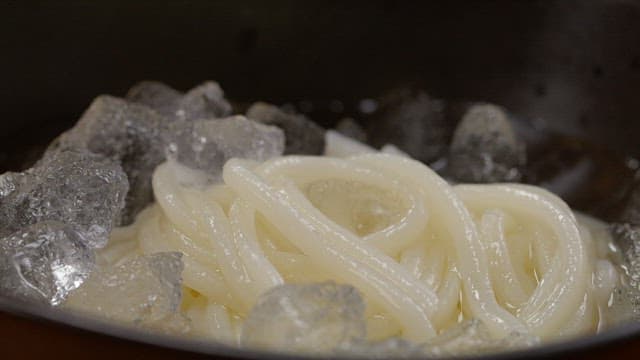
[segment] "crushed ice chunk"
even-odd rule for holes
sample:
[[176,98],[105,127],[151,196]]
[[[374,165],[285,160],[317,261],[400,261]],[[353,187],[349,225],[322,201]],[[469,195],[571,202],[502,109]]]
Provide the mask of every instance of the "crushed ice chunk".
[[120,163],[128,178],[130,186],[126,199],[126,207],[122,215],[121,223],[125,225],[131,223],[134,219],[136,214],[153,201],[153,194],[151,186],[151,176],[156,166],[163,162],[165,158],[164,153],[165,135],[168,124],[168,120],[145,106],[129,102],[112,96],[102,95],[95,99],[76,125],[64,134],[50,147],[50,151],[57,148],[85,148],[97,154],[103,155]]
[[0,185],[2,195],[0,205],[0,236],[4,236],[39,222],[48,220],[64,222],[82,234],[82,240],[90,247],[99,248],[105,245],[113,225],[124,205],[124,201],[128,188],[127,178],[120,166],[109,159],[81,150],[64,150],[52,152],[36,164],[33,168],[22,174],[8,173],[0,175]]
[[148,106],[169,119],[174,120],[192,120],[211,119],[225,117],[231,114],[231,105],[224,97],[224,93],[218,84],[212,81],[208,81],[190,90],[184,94],[162,83],[153,81],[143,81],[133,86],[127,94],[126,98],[130,101]]
[[65,303],[66,307],[113,320],[148,327],[159,324],[161,320],[174,318],[179,308],[182,297],[182,281],[181,276],[183,268],[182,254],[175,251],[136,257],[119,265],[96,269],[80,288],[72,292]]
[[[105,156],[121,164],[128,178],[130,186],[120,224],[125,225],[132,223],[138,213],[154,200],[151,182],[153,172],[158,165],[165,161],[167,152],[177,155],[179,161],[187,166],[210,173],[214,179],[218,176],[225,161],[233,157],[237,157],[260,161],[283,154],[284,137],[280,129],[250,121],[241,116],[212,120],[191,120],[189,115],[172,120],[162,116],[146,106],[109,96],[98,96],[75,127],[65,133],[51,145],[46,156],[60,149],[87,149],[91,152]],[[214,109],[207,99],[216,99],[223,94],[215,83],[205,83],[183,96],[178,105],[190,110],[186,114],[203,114]],[[129,95],[142,100],[155,94],[169,91],[162,84],[146,82],[138,85],[132,89]],[[0,192],[11,192],[11,187],[0,181]],[[215,110],[217,116],[227,112]]]
[[379,102],[379,107],[367,122],[367,133],[371,144],[377,148],[389,143],[393,144],[416,159],[428,163],[443,155],[446,149],[450,132],[445,116],[445,106],[443,102],[432,98],[423,91],[406,88],[392,91],[381,98]]
[[319,126],[302,114],[287,113],[275,106],[262,102],[257,102],[250,107],[246,114],[248,118],[262,123],[279,127],[285,132],[285,154],[297,154],[320,155],[324,150],[325,144],[324,129]]
[[472,319],[457,325],[438,336],[430,340],[423,345],[424,351],[430,356],[436,357],[449,356],[456,356],[468,354],[487,353],[531,347],[537,345],[540,340],[536,337],[531,335],[518,333],[513,333],[502,339],[493,339],[482,322],[476,319]]
[[242,344],[250,347],[293,352],[318,352],[335,349],[347,342],[365,338],[366,328],[364,317],[364,302],[356,289],[348,285],[341,285],[331,282],[300,285],[287,284],[274,288],[263,295],[247,317],[242,330]]
[[610,225],[610,232],[616,245],[620,251],[622,266],[624,273],[621,283],[613,291],[609,300],[609,306],[607,310],[607,322],[612,325],[634,321],[640,321],[640,226],[636,225],[619,223]]
[[626,285],[620,285],[615,288],[612,293],[609,301],[606,318],[608,325],[617,325],[627,323],[634,321],[640,321],[640,290],[636,288]]
[[126,99],[132,102],[148,106],[167,118],[174,118],[181,99],[183,94],[167,85],[156,81],[141,81],[133,86],[128,92],[126,96]]
[[363,127],[359,124],[352,118],[347,117],[339,121],[334,129],[343,135],[363,143],[367,143],[367,136],[366,132]]
[[188,91],[181,99],[176,114],[177,118],[181,120],[197,120],[219,118],[225,117],[231,115],[231,106],[228,101],[224,98],[224,93],[218,83],[212,81],[208,81]]
[[30,226],[0,240],[0,293],[6,294],[31,301],[44,301],[54,306],[60,304],[67,296],[69,292],[79,287],[89,275],[95,264],[95,256],[93,250],[85,245],[81,235],[65,224],[53,221],[44,221]]
[[517,136],[505,111],[500,107],[490,104],[473,105],[466,113],[454,132],[453,138],[450,150],[448,168],[450,176],[456,181],[477,183],[496,182],[510,182],[519,181],[522,176],[522,168],[526,159],[524,144]]
[[611,227],[611,233],[616,244],[620,250],[623,258],[625,270],[628,280],[630,286],[640,291],[640,226],[636,226],[628,224],[613,224]]
[[282,155],[285,141],[283,132],[276,127],[261,124],[241,116],[233,116],[228,118],[213,120],[203,120],[188,122],[177,122],[172,125],[171,138],[169,148],[172,153],[170,157],[174,157],[182,164],[194,169],[204,171],[214,180],[218,178],[225,162],[232,158],[242,158],[262,162],[274,157]]
[[27,175],[23,173],[8,172],[0,175],[0,198],[4,198],[14,193],[17,189],[21,188],[25,181],[27,181]]

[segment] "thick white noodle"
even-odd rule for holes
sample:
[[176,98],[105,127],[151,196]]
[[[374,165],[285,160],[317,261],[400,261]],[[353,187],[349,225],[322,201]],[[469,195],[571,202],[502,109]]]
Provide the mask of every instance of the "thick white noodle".
[[[194,294],[184,305],[198,335],[230,343],[237,343],[243,318],[264,292],[283,283],[306,283],[332,280],[358,287],[367,305],[366,318],[370,339],[379,340],[398,335],[417,342],[424,342],[466,318],[479,318],[494,338],[500,339],[516,332],[551,339],[594,331],[607,319],[601,319],[620,274],[607,257],[607,248],[598,237],[605,236],[604,226],[597,220],[574,214],[561,199],[539,188],[513,184],[452,186],[426,166],[388,147],[386,155],[340,135],[329,132],[327,152],[334,157],[289,156],[273,159],[261,164],[235,159],[228,161],[223,170],[224,183],[201,187],[189,186],[198,175],[172,162],[157,167],[152,183],[157,203],[140,214],[134,225],[114,231],[112,242],[98,254],[101,261],[114,265],[138,253],[177,251],[184,253],[183,285]],[[363,195],[395,202],[393,221],[360,236],[347,228],[334,215],[352,213],[349,201],[328,202],[332,206],[344,207],[325,215],[305,194],[313,185],[331,182],[332,186],[362,186]]]
[[405,337],[417,341],[422,341],[435,334],[428,314],[437,308],[437,296],[396,262],[382,253],[376,248],[365,243],[359,238],[329,220],[312,206],[292,184],[285,184],[281,189],[276,189],[268,184],[256,174],[232,159],[224,166],[223,179],[238,193],[248,200],[269,219],[317,265],[356,286],[368,296],[376,300],[405,324]]
[[433,213],[429,223],[443,237],[450,237],[456,250],[457,268],[462,278],[464,298],[473,316],[482,320],[494,336],[503,337],[514,331],[526,332],[524,324],[501,306],[497,302],[489,275],[488,261],[472,218],[462,201],[448,184],[440,176],[424,165],[414,160],[385,154],[355,156],[353,161],[370,165],[387,173],[391,173],[424,197],[426,203],[439,210]]

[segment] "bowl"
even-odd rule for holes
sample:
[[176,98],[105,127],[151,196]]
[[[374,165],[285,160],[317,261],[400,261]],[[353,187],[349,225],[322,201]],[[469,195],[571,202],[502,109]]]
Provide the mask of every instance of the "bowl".
[[[640,2],[622,0],[592,1],[444,1],[422,2],[367,1],[345,2],[334,1],[136,2],[98,0],[88,3],[56,2],[36,3],[3,2],[0,6],[0,35],[2,80],[1,97],[0,171],[16,170],[36,158],[49,141],[74,123],[95,96],[106,93],[122,96],[131,85],[142,79],[157,79],[184,90],[206,79],[216,79],[229,97],[239,103],[260,100],[306,108],[322,124],[329,127],[343,116],[357,113],[361,100],[375,97],[389,89],[406,86],[420,87],[437,98],[494,102],[525,118],[540,121],[557,132],[603,146],[619,157],[640,157]],[[220,358],[269,359],[283,356],[229,348],[220,345],[157,336],[81,317],[55,309],[22,304],[0,298],[0,353],[21,357],[58,355],[72,358],[89,355],[100,358],[151,356],[158,358]],[[640,324],[628,324],[591,337],[545,346],[529,351],[499,355],[491,358],[580,358],[600,356],[631,356],[640,352]],[[343,111],[332,110],[337,102]]]

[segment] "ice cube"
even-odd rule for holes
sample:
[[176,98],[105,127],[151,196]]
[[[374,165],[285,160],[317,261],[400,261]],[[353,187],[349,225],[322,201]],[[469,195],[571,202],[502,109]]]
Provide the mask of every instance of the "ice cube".
[[515,332],[502,339],[493,339],[482,322],[476,319],[471,319],[456,325],[438,336],[430,340],[424,345],[424,349],[427,354],[434,357],[453,356],[495,352],[530,347],[539,343],[539,339],[534,336]]
[[183,120],[196,120],[220,118],[229,116],[231,113],[231,106],[228,101],[224,98],[224,93],[217,82],[208,81],[190,90],[180,99],[176,114],[178,119]]
[[183,94],[167,85],[156,81],[142,81],[133,86],[128,92],[126,96],[126,99],[132,102],[148,106],[167,118],[171,119],[176,117],[176,112]]
[[367,133],[371,144],[378,148],[390,143],[395,145],[402,150],[418,160],[428,163],[443,155],[447,146],[450,130],[445,119],[445,104],[441,101],[432,98],[423,91],[409,88],[402,88],[390,92],[380,99],[378,109],[367,122]]
[[622,266],[624,270],[624,277],[622,282],[613,291],[607,311],[607,322],[614,325],[631,321],[640,321],[640,226],[623,223],[619,223],[610,225],[610,232],[616,245],[620,251]]
[[640,291],[640,226],[637,226],[629,224],[613,224],[611,227],[611,233],[615,242],[619,249],[620,249],[628,278],[628,282],[630,286]]
[[626,285],[621,285],[616,287],[613,291],[609,302],[609,306],[606,310],[606,320],[609,325],[617,325],[627,323],[634,321],[640,321],[640,291],[636,288]]
[[522,176],[522,168],[526,159],[524,144],[517,136],[504,109],[491,104],[479,104],[471,107],[464,116],[454,133],[449,155],[448,172],[453,180],[461,182],[483,183],[490,182],[508,182],[519,181]]
[[283,132],[276,127],[261,124],[241,116],[233,116],[228,118],[213,120],[201,120],[189,122],[184,121],[174,123],[171,128],[171,139],[169,147],[175,158],[182,164],[197,170],[203,170],[214,180],[219,179],[224,163],[231,158],[242,158],[262,162],[270,158],[282,155],[285,141]]
[[366,326],[364,318],[364,303],[359,293],[353,286],[341,285],[331,282],[322,283],[298,285],[288,284],[276,287],[264,294],[249,314],[243,326],[241,341],[243,345],[258,348],[283,351],[316,353],[333,350],[347,342],[366,338]]
[[130,189],[126,198],[126,207],[122,216],[122,224],[130,224],[134,219],[136,214],[154,200],[151,185],[151,177],[155,167],[165,160],[164,148],[167,128],[170,121],[147,107],[110,96],[104,95],[96,98],[75,126],[60,137],[50,148],[85,148],[92,152],[106,156],[119,162],[126,173],[130,184]]
[[167,252],[135,257],[119,265],[96,269],[80,288],[72,292],[65,303],[66,307],[116,321],[149,327],[168,319],[174,319],[180,305],[182,297],[182,283],[181,276],[183,268],[182,254],[175,252]]
[[29,301],[44,301],[54,306],[60,304],[67,296],[69,292],[79,287],[89,275],[94,266],[95,258],[93,250],[85,245],[81,235],[65,224],[53,221],[43,221],[29,226],[0,240],[0,293],[20,298]]
[[363,127],[359,124],[352,118],[345,118],[340,120],[336,126],[335,130],[344,135],[351,138],[363,143],[367,143],[367,136],[366,132]]
[[162,83],[154,81],[143,81],[133,86],[127,94],[126,98],[130,101],[148,106],[169,119],[174,120],[192,120],[211,119],[225,117],[231,114],[231,106],[225,98],[222,90],[216,82],[208,81],[192,89],[188,93],[184,94]]
[[97,248],[105,245],[113,225],[124,205],[124,201],[128,188],[127,178],[120,166],[112,161],[103,157],[84,150],[63,150],[52,152],[37,163],[35,167],[22,174],[7,173],[0,176],[1,199],[0,206],[0,236],[4,236],[39,222],[49,220],[63,222],[82,234],[82,239],[88,246]]
[[284,154],[298,154],[319,155],[323,153],[325,145],[324,130],[319,126],[302,114],[288,113],[283,111],[276,106],[261,102],[257,102],[250,107],[246,114],[248,118],[268,125],[274,125],[279,127],[284,131],[286,143]]
[[[21,188],[28,178],[27,174],[21,173],[8,172],[0,175],[0,198],[4,199],[6,197],[14,193],[16,190]],[[1,229],[0,227],[0,232],[5,232]],[[1,227],[4,228],[4,226]]]

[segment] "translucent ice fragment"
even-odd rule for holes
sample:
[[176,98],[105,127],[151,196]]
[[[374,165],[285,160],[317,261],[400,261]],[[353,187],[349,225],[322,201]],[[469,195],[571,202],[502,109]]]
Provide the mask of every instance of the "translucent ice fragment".
[[628,285],[620,285],[614,289],[610,299],[608,308],[606,310],[606,320],[609,325],[614,325],[628,323],[634,321],[640,321],[640,290],[637,289]]
[[113,320],[122,322],[151,327],[161,321],[174,318],[179,308],[182,297],[182,283],[181,276],[183,268],[182,253],[167,252],[143,256],[139,256],[116,266],[112,266],[96,269],[80,288],[70,294],[65,304],[67,307]]
[[624,272],[621,283],[616,286],[609,300],[609,306],[606,317],[607,323],[614,325],[631,321],[640,321],[640,226],[629,224],[613,224],[610,228],[611,234],[614,241],[621,254],[622,268]]
[[319,126],[302,114],[288,113],[283,111],[276,106],[261,102],[257,102],[251,106],[247,112],[247,117],[265,124],[278,126],[284,131],[286,140],[285,154],[299,154],[320,155],[324,150],[325,145],[324,130]]
[[128,91],[127,100],[145,105],[155,110],[162,115],[172,120],[189,120],[211,119],[224,117],[231,114],[231,106],[225,98],[222,90],[216,82],[208,81],[192,89],[188,93],[184,94],[162,83],[153,81],[144,81],[137,84]]
[[225,162],[231,158],[242,158],[261,162],[273,157],[282,155],[284,148],[284,136],[282,131],[276,127],[261,124],[241,116],[235,116],[216,120],[203,120],[188,122],[177,122],[172,125],[171,138],[169,148],[173,155],[180,163],[193,169],[202,170],[208,174],[213,180],[218,178]]
[[231,115],[231,106],[224,97],[224,93],[218,83],[212,81],[208,81],[190,90],[180,99],[178,108],[176,114],[178,119],[185,120],[194,120],[220,118]]
[[241,340],[243,345],[258,348],[292,352],[303,352],[318,353],[332,351],[346,342],[364,338],[366,331],[364,316],[364,303],[358,291],[352,286],[336,284],[332,282],[315,284],[297,285],[288,284],[277,287],[264,294],[248,316],[243,326]]
[[393,144],[416,159],[428,163],[436,159],[443,154],[447,146],[450,130],[445,119],[445,105],[442,101],[432,98],[423,91],[414,89],[404,88],[391,91],[380,99],[378,109],[367,122],[367,134],[371,144],[378,148],[389,143]]
[[620,250],[623,258],[627,277],[628,277],[627,281],[630,286],[640,291],[640,226],[638,226],[627,224],[615,224],[611,226],[611,233],[616,244]]
[[167,85],[156,81],[142,81],[133,86],[128,92],[126,96],[126,99],[132,102],[148,106],[167,118],[173,118],[176,116],[176,112],[183,94]]
[[31,301],[44,301],[54,306],[60,304],[67,296],[69,292],[79,287],[89,275],[94,266],[95,259],[93,250],[87,247],[79,234],[70,227],[59,222],[47,221],[31,225],[7,237],[0,239],[0,293],[6,294]]
[[520,181],[522,174],[522,168],[526,159],[524,144],[517,136],[505,111],[500,107],[489,104],[473,105],[466,113],[454,133],[449,156],[449,174],[455,181],[480,183],[491,182],[503,182]]
[[95,153],[103,155],[120,163],[127,175],[131,187],[126,198],[126,206],[122,218],[122,224],[128,224],[132,222],[136,214],[154,200],[150,181],[154,168],[165,160],[164,152],[166,132],[169,121],[148,107],[110,96],[103,95],[96,98],[85,112],[75,127],[63,134],[50,148],[83,148]]
[[103,247],[106,243],[108,236],[124,205],[124,201],[128,188],[128,184],[126,176],[118,164],[108,159],[84,150],[65,150],[51,152],[31,169],[21,174],[6,173],[0,176],[0,236],[4,236],[42,221],[51,220],[66,223],[82,234],[82,239],[89,247]]

